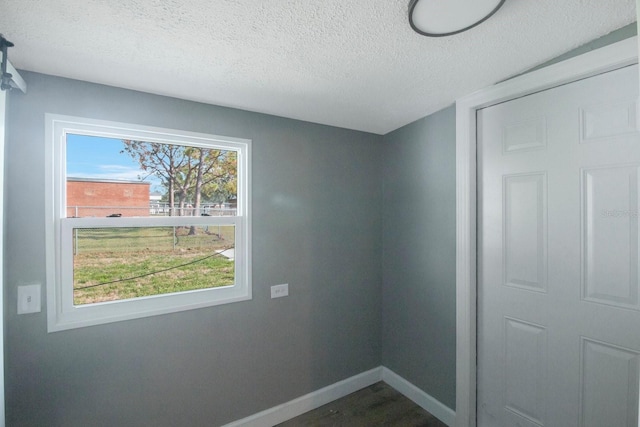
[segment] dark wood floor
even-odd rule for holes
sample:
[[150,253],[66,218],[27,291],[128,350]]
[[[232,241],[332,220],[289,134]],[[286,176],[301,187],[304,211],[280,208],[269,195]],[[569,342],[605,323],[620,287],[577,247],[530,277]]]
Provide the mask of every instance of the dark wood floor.
[[376,426],[403,427],[446,427],[446,425],[404,396],[383,382],[379,382],[371,386],[278,425],[278,427],[372,427]]

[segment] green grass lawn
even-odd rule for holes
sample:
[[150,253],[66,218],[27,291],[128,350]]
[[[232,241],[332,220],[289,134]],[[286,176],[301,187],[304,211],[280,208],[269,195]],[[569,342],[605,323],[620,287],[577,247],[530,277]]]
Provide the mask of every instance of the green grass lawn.
[[218,255],[214,255],[215,251],[233,247],[234,231],[232,226],[206,227],[198,227],[195,235],[189,236],[189,228],[179,228],[174,232],[174,227],[79,229],[77,236],[77,252],[74,257],[74,304],[78,305],[126,299],[192,290],[234,285],[234,262]]

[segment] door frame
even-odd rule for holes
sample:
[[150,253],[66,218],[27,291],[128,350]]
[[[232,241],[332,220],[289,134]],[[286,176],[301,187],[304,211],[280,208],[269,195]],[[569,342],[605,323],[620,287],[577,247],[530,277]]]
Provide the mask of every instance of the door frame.
[[477,290],[477,254],[476,250],[477,232],[477,188],[476,177],[477,165],[476,112],[480,109],[627,66],[638,63],[638,36],[624,40],[495,85],[456,100],[456,331],[456,427],[476,427],[476,400]]

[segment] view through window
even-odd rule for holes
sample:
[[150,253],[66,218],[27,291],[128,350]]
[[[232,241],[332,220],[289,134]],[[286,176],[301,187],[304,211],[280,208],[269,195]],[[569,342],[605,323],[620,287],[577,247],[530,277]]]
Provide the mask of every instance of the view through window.
[[[235,226],[216,223],[215,217],[236,215],[237,199],[237,155],[234,151],[81,135],[68,134],[66,144],[66,216],[72,218],[183,217],[183,225],[165,226],[73,228],[73,301],[78,305],[234,285]],[[188,217],[207,217],[207,224],[199,225],[189,223]]]

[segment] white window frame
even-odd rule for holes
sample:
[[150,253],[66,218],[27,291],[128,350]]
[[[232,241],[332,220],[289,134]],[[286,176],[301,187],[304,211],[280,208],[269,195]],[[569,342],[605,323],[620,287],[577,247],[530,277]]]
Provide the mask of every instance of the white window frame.
[[[251,277],[250,164],[251,140],[235,138],[153,127],[50,114],[46,114],[45,174],[46,198],[45,202],[46,216],[47,309],[48,331],[52,332],[211,306],[252,299]],[[178,217],[66,218],[66,140],[68,134],[76,134],[121,139],[141,140],[150,142],[237,151],[238,202],[236,216],[208,217]],[[235,226],[235,285],[75,306],[73,302],[73,252],[72,229],[79,228],[144,227],[190,225],[231,225]]]

